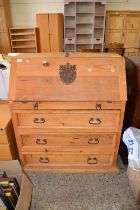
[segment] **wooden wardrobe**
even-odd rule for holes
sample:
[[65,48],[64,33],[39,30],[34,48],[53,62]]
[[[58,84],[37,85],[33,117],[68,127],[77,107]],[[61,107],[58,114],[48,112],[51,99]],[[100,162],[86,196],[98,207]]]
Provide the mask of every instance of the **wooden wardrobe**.
[[36,17],[36,22],[38,30],[38,34],[39,52],[59,52],[63,51],[63,14],[54,13],[50,14],[45,13],[43,14],[37,14]]

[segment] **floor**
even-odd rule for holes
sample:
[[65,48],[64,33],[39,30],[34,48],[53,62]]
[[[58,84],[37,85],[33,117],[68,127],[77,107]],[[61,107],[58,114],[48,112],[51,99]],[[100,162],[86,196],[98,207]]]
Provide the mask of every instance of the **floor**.
[[126,170],[122,168],[119,173],[109,174],[84,174],[56,173],[28,173],[29,176],[34,186],[32,199],[31,210],[140,210],[140,205],[136,205],[131,190],[129,186]]

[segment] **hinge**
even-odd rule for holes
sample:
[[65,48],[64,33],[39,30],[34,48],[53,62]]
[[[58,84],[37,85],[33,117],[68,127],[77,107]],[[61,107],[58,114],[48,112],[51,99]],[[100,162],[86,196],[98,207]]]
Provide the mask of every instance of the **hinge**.
[[39,106],[39,102],[34,102],[33,104],[33,108],[34,110],[38,110]]
[[101,104],[96,104],[96,110],[101,110]]

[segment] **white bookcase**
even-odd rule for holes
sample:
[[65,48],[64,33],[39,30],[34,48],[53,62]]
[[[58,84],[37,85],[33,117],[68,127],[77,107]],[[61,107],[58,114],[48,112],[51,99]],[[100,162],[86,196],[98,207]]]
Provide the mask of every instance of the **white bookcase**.
[[105,21],[106,9],[105,11],[106,0],[86,0],[88,1],[82,0],[65,0],[64,9],[64,19],[65,17],[64,24],[64,33],[65,39],[64,37],[65,50],[66,52],[70,52],[81,51],[81,49],[98,49],[103,50],[104,38]]

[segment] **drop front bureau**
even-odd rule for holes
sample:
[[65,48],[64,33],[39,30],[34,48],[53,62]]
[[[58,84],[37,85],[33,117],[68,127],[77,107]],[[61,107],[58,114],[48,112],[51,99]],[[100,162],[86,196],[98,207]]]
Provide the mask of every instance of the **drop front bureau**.
[[63,53],[49,54],[26,54],[13,58],[11,68],[10,95],[10,104],[18,149],[21,162],[25,170],[40,171],[85,172],[112,172],[117,170],[117,159],[124,114],[126,98],[126,89],[125,66],[124,58],[114,54],[110,54],[74,53],[67,56]]

